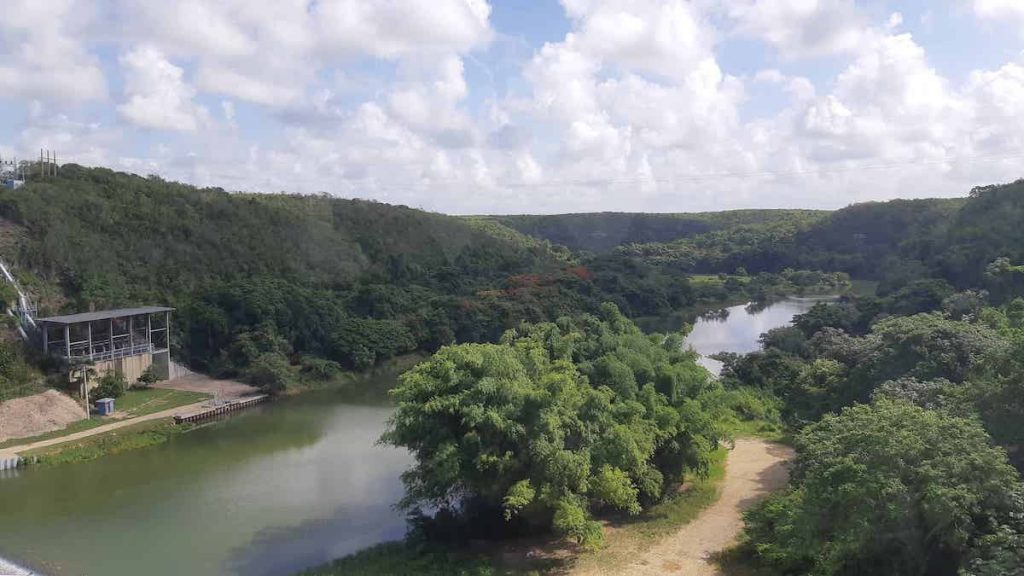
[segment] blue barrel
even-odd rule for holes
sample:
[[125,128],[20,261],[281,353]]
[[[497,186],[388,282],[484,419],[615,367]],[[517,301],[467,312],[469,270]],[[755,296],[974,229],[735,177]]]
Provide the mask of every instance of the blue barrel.
[[105,416],[113,414],[114,410],[114,398],[104,398],[95,401],[97,411],[99,415]]

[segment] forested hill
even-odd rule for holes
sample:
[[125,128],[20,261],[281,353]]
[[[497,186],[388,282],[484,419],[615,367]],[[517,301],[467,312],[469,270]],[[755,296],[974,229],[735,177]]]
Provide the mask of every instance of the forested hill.
[[525,215],[491,216],[485,218],[526,234],[577,250],[583,250],[598,253],[608,252],[621,245],[636,243],[663,243],[742,226],[761,225],[769,226],[780,223],[808,225],[827,216],[828,211],[775,209],[771,210],[738,210],[703,213],[667,213],[663,214],[607,212],[551,215]]
[[478,273],[496,275],[557,264],[557,256],[542,243],[509,230],[500,235],[488,232],[481,224],[439,214],[373,202],[316,196],[228,193],[220,189],[205,189],[101,169],[87,169],[72,164],[61,168],[60,177],[33,182],[19,189],[0,191],[0,215],[4,220],[8,240],[2,248],[4,255],[50,282],[59,284],[65,295],[82,300],[78,304],[105,305],[142,298],[157,298],[224,280],[258,277],[274,277],[317,287],[348,287],[367,277],[415,278],[429,270],[474,266]]
[[599,305],[603,295],[574,286],[584,281],[567,260],[568,253],[491,222],[478,222],[381,203],[316,196],[229,193],[109,171],[66,164],[58,177],[31,181],[17,190],[0,189],[0,254],[14,265],[17,275],[39,301],[42,314],[151,303],[176,306],[176,355],[200,369],[276,387],[303,373],[328,377],[342,366],[363,368],[390,356],[416,349],[430,350],[455,340],[492,340],[517,322]]

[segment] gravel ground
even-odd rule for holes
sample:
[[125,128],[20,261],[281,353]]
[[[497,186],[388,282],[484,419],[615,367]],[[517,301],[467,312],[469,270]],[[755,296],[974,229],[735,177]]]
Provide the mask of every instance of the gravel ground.
[[86,418],[86,413],[81,405],[73,399],[66,395],[52,389],[42,393],[0,403],[0,443],[12,439],[33,436],[61,429],[74,422]]

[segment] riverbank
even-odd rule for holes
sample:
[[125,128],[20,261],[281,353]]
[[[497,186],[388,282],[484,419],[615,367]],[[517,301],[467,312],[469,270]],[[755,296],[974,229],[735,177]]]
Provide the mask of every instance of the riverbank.
[[37,574],[12,562],[7,561],[0,557],[0,575],[7,576],[37,576]]
[[785,485],[787,475],[785,464],[792,456],[791,448],[760,438],[748,437],[736,440],[734,448],[716,451],[707,477],[686,481],[677,495],[636,517],[609,518],[602,521],[606,544],[599,551],[587,552],[564,540],[552,539],[516,540],[494,544],[481,543],[459,548],[413,542],[406,540],[378,544],[317,568],[301,572],[299,576],[317,576],[417,574],[423,576],[458,574],[465,576],[503,575],[508,576],[549,574],[582,576],[675,574],[697,576],[720,574],[713,561],[734,543],[742,528],[742,513],[759,499]]
[[[213,379],[197,373],[172,382],[163,382],[146,391],[130,391],[122,406],[127,419],[111,421],[100,418],[79,421],[61,430],[0,444],[0,455],[21,456],[25,465],[43,465],[48,466],[93,460],[103,456],[160,444],[179,434],[193,430],[197,425],[185,423],[175,424],[172,418],[178,414],[202,409],[209,398],[235,398],[254,393],[256,389],[234,381]],[[284,396],[293,396],[326,389],[338,390],[347,403],[380,405],[387,402],[389,385],[382,384],[426,358],[420,354],[410,354],[393,358],[365,372],[345,372],[328,381],[305,381],[287,389]],[[152,413],[153,407],[162,407],[161,402],[174,404],[174,408]],[[204,401],[187,403],[199,399]]]

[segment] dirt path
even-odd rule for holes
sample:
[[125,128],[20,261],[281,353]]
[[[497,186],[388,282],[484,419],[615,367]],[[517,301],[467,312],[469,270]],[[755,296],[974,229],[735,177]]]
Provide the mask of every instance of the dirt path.
[[605,574],[645,576],[651,575],[711,576],[721,574],[708,560],[711,554],[728,548],[735,540],[742,528],[742,512],[768,493],[784,486],[788,477],[785,462],[792,457],[792,451],[787,447],[756,439],[740,439],[728,456],[719,499],[690,523],[641,554],[627,567],[606,571],[596,570],[585,574]]
[[17,454],[36,449],[74,441],[143,422],[172,417],[176,414],[197,410],[203,407],[209,400],[190,405],[182,406],[137,417],[120,420],[76,433],[12,447],[0,450],[0,457],[12,457]]

